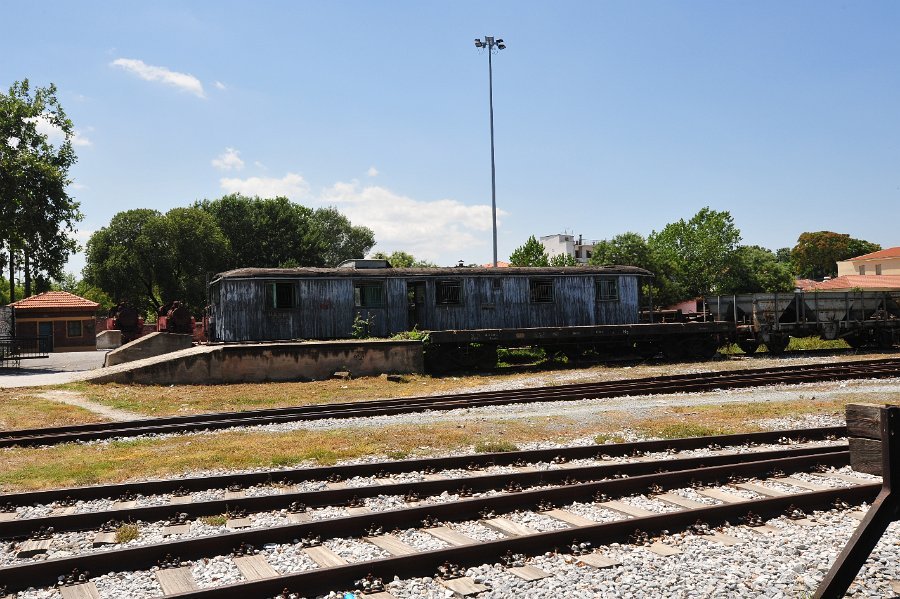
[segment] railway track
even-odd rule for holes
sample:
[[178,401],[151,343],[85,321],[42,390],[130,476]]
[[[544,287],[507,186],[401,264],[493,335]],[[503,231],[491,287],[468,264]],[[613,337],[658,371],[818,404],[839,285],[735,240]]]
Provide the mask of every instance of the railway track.
[[833,380],[900,377],[900,359],[888,359],[829,364],[778,367],[740,371],[680,375],[513,390],[378,400],[305,406],[158,418],[41,429],[6,431],[0,433],[0,447],[43,445],[155,434],[177,433],[309,420],[349,418],[400,414],[430,410],[447,410],[519,403],[559,401],[615,397],[632,395],[681,393],[780,384],[792,384]]
[[[533,555],[574,546],[577,559],[597,567],[612,566],[614,561],[585,547],[643,538],[636,531],[684,530],[701,520],[711,527],[744,518],[751,524],[792,511],[826,507],[834,501],[858,503],[873,499],[881,484],[835,472],[850,461],[845,442],[825,439],[837,431],[801,430],[724,437],[624,444],[445,458],[443,471],[429,473],[427,459],[306,470],[309,479],[338,474],[319,491],[282,487],[275,494],[113,510],[39,518],[13,518],[0,523],[0,538],[17,538],[0,558],[0,578],[10,591],[54,586],[61,576],[72,580],[61,588],[63,598],[109,596],[101,592],[115,575],[94,579],[84,572],[116,572],[140,579],[158,595],[201,597],[273,597],[286,589],[308,596],[367,585],[371,595],[380,590],[376,578],[431,576],[441,567],[453,563],[452,571],[497,560],[511,552]],[[136,542],[69,551],[75,555],[46,555],[67,533],[93,539],[94,546],[110,543],[109,532],[97,523],[114,515],[147,531],[199,522],[203,515],[231,510],[229,529],[208,527],[207,535],[193,537],[171,530],[164,541]],[[0,501],[23,506],[73,493],[84,499],[122,486],[62,490],[2,496]],[[388,471],[392,474],[353,488],[347,475]],[[231,570],[216,585],[205,574],[214,564]],[[445,583],[451,587],[476,583],[454,576]],[[163,492],[158,480],[143,489],[147,492]],[[475,465],[475,472],[457,468],[467,459]],[[711,539],[727,542],[726,536],[706,529]],[[170,522],[176,511],[185,514],[180,523]],[[655,552],[671,551],[664,546],[650,545]]]

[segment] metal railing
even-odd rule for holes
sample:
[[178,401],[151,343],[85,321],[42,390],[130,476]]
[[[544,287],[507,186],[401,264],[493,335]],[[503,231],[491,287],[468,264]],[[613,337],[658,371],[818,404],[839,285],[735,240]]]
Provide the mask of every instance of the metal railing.
[[36,337],[10,337],[0,337],[0,367],[19,367],[21,359],[47,358],[52,347],[52,339],[46,336]]

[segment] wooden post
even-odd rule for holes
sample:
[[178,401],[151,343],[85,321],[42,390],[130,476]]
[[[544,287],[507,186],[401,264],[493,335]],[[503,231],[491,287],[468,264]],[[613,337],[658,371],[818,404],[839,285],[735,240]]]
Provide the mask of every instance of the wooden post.
[[[870,442],[877,429],[881,453],[880,473],[883,479],[882,489],[868,512],[815,592],[814,599],[839,599],[844,595],[873,549],[891,522],[898,519],[898,495],[892,492],[892,486],[895,481],[900,485],[900,406],[875,406],[868,404],[850,404],[846,409],[848,433],[862,436],[862,443],[856,442],[857,457],[854,461],[854,437],[850,439],[851,459],[854,469],[870,468],[873,447]],[[859,452],[865,448],[864,454]]]

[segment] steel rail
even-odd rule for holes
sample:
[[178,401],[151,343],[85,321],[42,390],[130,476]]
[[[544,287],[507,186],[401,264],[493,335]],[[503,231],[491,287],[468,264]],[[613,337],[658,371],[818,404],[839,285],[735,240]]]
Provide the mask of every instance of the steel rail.
[[846,426],[794,429],[659,440],[653,440],[505,452],[498,452],[400,460],[391,460],[332,466],[270,470],[259,472],[178,478],[0,494],[0,505],[20,506],[49,503],[66,499],[83,500],[120,497],[124,495],[165,493],[179,490],[194,491],[228,487],[236,483],[244,487],[270,483],[274,480],[292,482],[374,476],[382,473],[391,474],[432,469],[444,469],[467,468],[471,466],[511,465],[521,461],[530,462],[550,461],[558,457],[570,460],[595,458],[599,455],[618,457],[647,453],[691,450],[714,446],[738,446],[748,444],[776,443],[783,439],[794,440],[820,440],[846,436]]
[[296,503],[301,503],[310,508],[345,505],[351,501],[380,496],[405,496],[410,493],[423,497],[439,495],[444,492],[457,493],[463,490],[474,493],[504,488],[511,484],[528,487],[577,483],[607,479],[618,476],[643,476],[655,473],[695,469],[704,467],[807,456],[835,455],[831,460],[843,460],[842,464],[849,464],[849,453],[847,445],[830,447],[808,447],[736,454],[725,454],[673,459],[662,462],[654,461],[577,466],[557,469],[481,475],[439,480],[430,480],[311,491],[297,491],[261,496],[211,500],[181,504],[160,505],[11,520],[0,523],[0,539],[21,538],[51,527],[56,532],[90,530],[99,528],[111,520],[122,522],[149,522],[169,519],[181,512],[191,519],[221,514],[238,509],[252,513],[285,509]]
[[[0,568],[0,577],[7,585],[7,592],[55,584],[59,576],[74,571],[107,572],[113,563],[119,571],[148,569],[167,556],[174,556],[183,561],[229,553],[243,544],[259,547],[269,543],[291,543],[311,535],[326,538],[367,535],[374,527],[389,530],[398,527],[407,527],[424,519],[463,520],[487,510],[509,510],[532,507],[546,501],[563,504],[579,501],[592,501],[597,493],[618,496],[647,491],[652,485],[664,489],[680,488],[697,482],[716,483],[731,476],[765,476],[774,470],[789,471],[809,469],[819,465],[846,466],[848,455],[840,453],[826,453],[789,458],[757,461],[652,474],[490,496],[324,520],[224,533],[216,535],[38,561]],[[882,486],[878,483],[812,493],[821,500],[867,501],[875,497]],[[682,512],[671,512],[646,524],[665,523],[671,527],[695,522],[700,512],[693,513],[688,522],[676,515]],[[757,512],[757,501],[748,502],[721,509],[733,518],[744,513],[750,505]],[[798,502],[803,494],[776,498],[781,510]],[[618,525],[620,531],[634,531],[641,519],[630,519]],[[255,593],[269,593],[268,587],[247,587],[245,582],[240,588],[253,588],[255,592],[245,596],[261,596]],[[268,580],[291,584],[296,581],[289,576]],[[568,533],[581,537],[586,534],[579,528]],[[605,529],[585,527],[588,534]],[[474,558],[480,554],[475,547],[468,556]]]
[[478,407],[503,404],[575,400],[614,397],[626,395],[695,392],[719,389],[840,379],[889,377],[900,375],[900,360],[873,360],[839,364],[794,366],[738,371],[683,375],[503,391],[391,399],[245,411],[156,418],[113,423],[102,423],[42,429],[24,429],[0,433],[0,447],[50,444],[152,434],[175,433],[277,423],[281,422],[400,414],[425,410],[448,410],[466,407]]
[[587,541],[596,545],[627,541],[635,531],[649,532],[683,530],[699,521],[715,526],[738,520],[752,510],[754,514],[764,518],[778,517],[790,508],[814,509],[838,500],[854,503],[873,500],[880,486],[871,484],[854,487],[804,493],[701,508],[681,510],[658,515],[637,517],[611,522],[480,542],[475,544],[421,552],[412,555],[385,558],[314,570],[170,595],[174,598],[212,599],[244,599],[251,596],[274,596],[284,590],[295,590],[303,596],[312,596],[353,587],[355,581],[370,575],[386,580],[434,575],[439,567],[448,562],[456,564],[464,568],[498,561],[509,552],[535,555]]

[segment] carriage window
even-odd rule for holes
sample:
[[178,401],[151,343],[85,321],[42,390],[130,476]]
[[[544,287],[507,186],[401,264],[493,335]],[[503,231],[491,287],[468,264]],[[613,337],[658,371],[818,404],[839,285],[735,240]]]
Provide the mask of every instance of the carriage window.
[[354,291],[355,307],[360,308],[378,308],[383,307],[384,303],[383,287],[383,283],[358,283],[354,285]]
[[618,301],[619,297],[618,290],[618,281],[614,278],[601,278],[596,281],[596,297],[598,302],[614,301]]
[[533,279],[529,281],[530,289],[530,301],[533,303],[551,303],[554,301],[553,292],[553,279]]
[[272,282],[266,284],[266,307],[269,309],[289,309],[294,307],[294,287],[292,283],[285,282],[281,283]]
[[461,305],[461,285],[459,281],[439,281],[437,284],[436,303],[439,305]]

